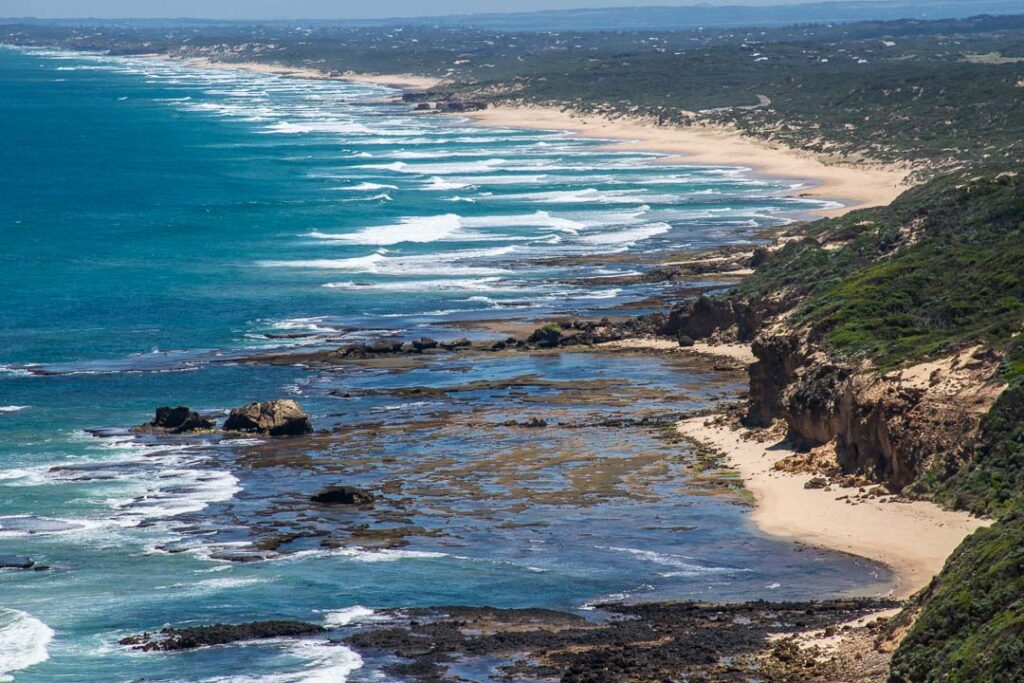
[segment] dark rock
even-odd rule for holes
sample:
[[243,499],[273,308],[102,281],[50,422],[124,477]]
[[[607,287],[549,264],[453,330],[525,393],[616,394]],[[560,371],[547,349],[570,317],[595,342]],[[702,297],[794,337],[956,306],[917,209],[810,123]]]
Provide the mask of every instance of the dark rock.
[[181,433],[215,429],[215,423],[185,406],[174,408],[163,406],[156,409],[154,419],[142,427],[174,433]]
[[732,302],[728,299],[710,298],[703,295],[692,301],[685,302],[674,307],[669,316],[666,332],[672,336],[685,335],[695,339],[701,339],[709,336],[716,331],[728,329],[735,323],[735,315]]
[[560,345],[562,338],[562,329],[559,325],[553,324],[548,324],[534,330],[534,331],[528,338],[528,342],[542,348],[554,348]]
[[375,497],[372,492],[352,486],[328,486],[310,498],[313,502],[324,505],[347,505],[366,506],[374,504]]
[[227,431],[253,432],[275,436],[288,436],[312,433],[312,426],[307,415],[296,401],[290,400],[273,400],[261,403],[252,403],[240,408],[232,409],[228,418],[222,428]]
[[391,340],[378,340],[366,346],[367,352],[375,354],[387,354],[400,352],[402,348],[402,342]]
[[808,350],[801,338],[795,335],[763,335],[755,339],[751,349],[758,360],[749,367],[749,379],[750,383],[748,412],[744,419],[745,425],[753,427],[766,427],[771,425],[774,419],[782,416],[783,391],[794,380],[797,369],[803,366],[807,358]]
[[275,620],[235,624],[218,624],[180,629],[168,628],[162,629],[156,636],[146,633],[121,639],[118,644],[137,650],[148,651],[178,651],[245,641],[275,638],[292,638],[325,632],[324,626],[300,621]]
[[30,557],[18,555],[0,555],[0,569],[10,568],[15,569],[29,569],[35,567],[35,562]]
[[453,350],[463,348],[467,348],[471,346],[470,340],[464,337],[458,338],[458,339],[440,342],[439,347],[449,350]]
[[437,348],[439,344],[436,340],[426,337],[422,337],[418,340],[415,340],[411,342],[416,351],[421,351]]
[[680,347],[692,347],[695,343],[694,339],[684,334],[680,334],[677,340]]
[[748,262],[748,266],[752,268],[757,268],[766,263],[769,259],[771,255],[770,251],[764,247],[756,247],[753,252]]
[[332,355],[338,358],[353,359],[362,359],[369,358],[373,355],[364,344],[349,344],[334,351]]
[[823,489],[828,486],[828,482],[825,478],[821,477],[815,477],[805,482],[804,487],[806,489]]

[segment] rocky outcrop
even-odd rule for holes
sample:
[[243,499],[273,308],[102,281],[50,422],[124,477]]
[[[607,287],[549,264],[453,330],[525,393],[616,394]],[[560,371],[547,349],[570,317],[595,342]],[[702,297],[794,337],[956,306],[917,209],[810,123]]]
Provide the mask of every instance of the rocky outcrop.
[[370,506],[376,501],[373,493],[367,490],[351,486],[329,486],[312,496],[311,500],[316,504],[326,505]]
[[840,433],[842,426],[840,410],[843,394],[850,376],[849,368],[820,360],[803,367],[797,368],[790,379],[790,383],[783,389],[780,401],[782,417],[787,421],[790,440],[802,449],[808,449],[828,443]]
[[752,351],[757,360],[749,368],[749,404],[747,414],[744,419],[745,425],[753,427],[766,427],[771,425],[775,419],[782,417],[783,393],[796,376],[796,370],[804,365],[808,352],[805,341],[796,334],[773,334],[760,336],[752,343]]
[[154,635],[146,633],[121,639],[118,644],[137,650],[146,651],[175,651],[188,650],[207,646],[222,645],[236,642],[274,638],[293,638],[321,633],[325,630],[323,626],[300,621],[275,620],[235,624],[218,624],[180,629],[166,628]]
[[787,423],[789,441],[806,450],[832,442],[835,446],[836,465],[843,474],[864,476],[896,492],[919,480],[952,454],[959,453],[978,430],[982,416],[999,390],[990,383],[998,367],[995,358],[971,363],[969,350],[954,358],[931,362],[899,372],[881,374],[869,367],[857,368],[834,361],[799,334],[782,333],[759,336],[752,347],[758,361],[750,367],[750,386],[747,425],[764,427],[781,418]]
[[0,555],[0,569],[30,569],[36,566],[35,562],[31,557],[20,555]]
[[233,409],[223,426],[223,430],[266,434],[272,436],[290,436],[306,434],[312,432],[312,426],[308,416],[294,400],[274,400],[261,403],[252,403],[240,408]]
[[668,316],[664,328],[664,335],[674,337],[684,336],[694,339],[700,339],[735,329],[736,340],[743,342],[752,341],[770,318],[784,311],[787,307],[783,302],[766,298],[725,298],[701,296],[693,300],[676,305]]
[[190,432],[212,430],[216,428],[216,423],[185,406],[179,406],[175,408],[163,406],[156,409],[153,420],[144,425],[140,425],[136,430],[145,431],[154,431],[178,434]]
[[735,323],[735,314],[732,301],[728,299],[701,296],[693,300],[685,302],[674,307],[670,313],[666,328],[666,332],[669,336],[676,337],[684,335],[694,339],[699,339],[707,337],[717,331],[727,329]]

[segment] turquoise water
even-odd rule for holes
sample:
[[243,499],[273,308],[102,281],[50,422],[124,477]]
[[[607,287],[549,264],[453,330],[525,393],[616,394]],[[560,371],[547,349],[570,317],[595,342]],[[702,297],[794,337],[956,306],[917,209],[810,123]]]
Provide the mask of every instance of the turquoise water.
[[[653,431],[555,428],[530,436],[502,425],[502,418],[557,410],[561,420],[680,411],[705,405],[737,387],[670,360],[589,354],[441,359],[404,370],[352,366],[340,372],[228,363],[256,349],[343,344],[383,336],[457,336],[449,322],[564,312],[595,313],[659,292],[658,286],[581,286],[573,281],[628,272],[630,265],[559,265],[537,259],[598,252],[645,251],[740,242],[817,204],[782,197],[790,185],[752,177],[745,169],[676,166],[559,132],[478,128],[458,119],[411,115],[379,87],[212,70],[146,59],[0,49],[0,289],[0,554],[30,554],[46,571],[0,570],[0,675],[19,681],[300,681],[380,680],[372,657],[315,639],[240,645],[172,655],[138,654],[116,646],[122,636],[165,626],[291,617],[337,625],[364,619],[375,608],[458,603],[581,609],[601,597],[800,598],[867,589],[885,579],[883,570],[855,559],[799,549],[758,535],[735,502],[685,490],[686,466]],[[275,524],[330,534],[353,518],[303,519],[296,502],[337,479],[371,486],[398,477],[417,503],[403,512],[429,532],[400,548],[324,547],[311,535],[251,563],[226,562],[229,553],[247,552]],[[272,396],[298,398],[319,428],[336,430],[344,439],[287,446],[245,441],[136,439],[123,429],[146,420],[155,405],[184,403],[211,413]],[[507,481],[535,451],[560,450],[651,468],[642,491],[591,491],[569,502],[558,495],[582,480],[588,463],[542,463],[524,483]],[[473,383],[479,388],[414,400],[398,391],[402,386],[451,387]],[[515,392],[486,383],[510,378],[535,378]],[[600,391],[570,391],[583,380],[602,382]],[[514,497],[534,496],[524,511]]]

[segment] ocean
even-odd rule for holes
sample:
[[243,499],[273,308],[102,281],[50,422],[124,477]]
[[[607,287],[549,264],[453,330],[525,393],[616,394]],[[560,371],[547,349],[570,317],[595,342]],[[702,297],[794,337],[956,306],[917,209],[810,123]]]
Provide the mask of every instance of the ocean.
[[[384,87],[190,66],[165,60],[0,47],[0,521],[0,556],[30,556],[41,570],[0,569],[0,681],[380,681],[382,661],[324,638],[280,639],[169,654],[135,652],[116,643],[125,636],[162,627],[295,618],[335,627],[332,638],[376,621],[382,608],[459,604],[554,608],[589,614],[600,600],[810,598],[879,591],[889,578],[885,569],[860,559],[796,546],[757,532],[739,495],[719,492],[692,475],[688,448],[656,428],[621,426],[639,416],[656,422],[736,394],[739,381],[682,358],[593,353],[442,355],[407,365],[352,364],[334,369],[242,362],[258,353],[327,348],[382,338],[494,336],[465,330],[466,321],[609,314],[667,291],[668,284],[619,284],[637,268],[630,255],[755,242],[760,231],[795,219],[823,202],[792,198],[794,183],[757,177],[744,167],[693,167],[562,132],[482,128],[459,118],[413,114]],[[219,414],[248,401],[298,399],[319,431],[306,439],[154,438],[127,431],[167,403]],[[313,510],[308,496],[335,482],[382,489],[385,500],[372,511]],[[545,419],[550,428],[527,431],[516,420]]]

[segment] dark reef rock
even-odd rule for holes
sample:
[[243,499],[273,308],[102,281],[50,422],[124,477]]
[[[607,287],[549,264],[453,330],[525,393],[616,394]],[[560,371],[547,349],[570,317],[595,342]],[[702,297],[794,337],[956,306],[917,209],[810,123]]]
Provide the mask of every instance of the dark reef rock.
[[225,431],[252,432],[274,436],[288,436],[312,433],[312,426],[308,417],[296,401],[284,399],[252,404],[231,410],[230,414],[223,427]]
[[35,565],[35,561],[31,558],[27,556],[17,555],[0,555],[0,569],[32,569]]
[[402,342],[391,340],[378,340],[366,346],[366,349],[369,353],[378,354],[399,353],[402,349]]
[[[830,626],[898,603],[888,600],[855,598],[815,602],[757,602],[721,604],[687,602],[597,606],[622,618],[591,622],[576,615],[541,609],[500,609],[488,607],[446,607],[405,609],[389,613],[395,619],[385,626],[359,630],[344,640],[355,648],[387,652],[401,659],[388,667],[387,672],[417,681],[462,681],[447,665],[481,657],[493,667],[495,657],[507,662],[497,668],[514,680],[552,680],[590,682],[631,681],[741,681],[757,679],[758,654],[774,634]],[[785,680],[810,680],[804,677]]]
[[154,419],[145,425],[141,425],[138,429],[143,430],[162,431],[170,433],[184,433],[198,431],[213,430],[216,426],[214,422],[185,406],[179,406],[175,408],[163,406],[156,409]]
[[293,638],[321,633],[325,631],[323,626],[306,622],[283,620],[274,620],[235,624],[218,624],[178,629],[170,628],[163,629],[155,636],[148,633],[126,637],[119,641],[120,645],[143,651],[178,651],[245,641],[285,637]]
[[444,341],[439,344],[442,349],[453,350],[471,347],[471,343],[469,339],[462,337],[454,340]]
[[528,338],[527,342],[541,348],[554,348],[559,346],[562,339],[562,329],[559,325],[553,324],[548,324],[534,330]]
[[421,337],[420,339],[412,341],[411,343],[414,349],[419,352],[438,348],[439,344],[436,340],[426,337]]
[[372,492],[352,486],[328,486],[310,498],[313,502],[324,505],[346,505],[365,506],[372,505],[376,499]]

